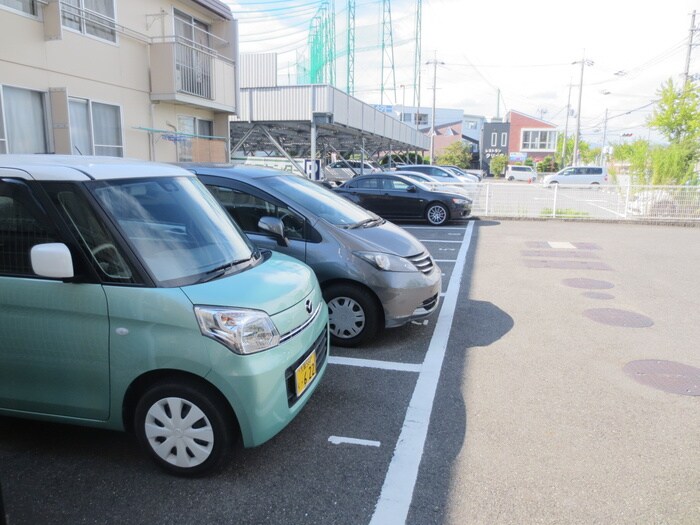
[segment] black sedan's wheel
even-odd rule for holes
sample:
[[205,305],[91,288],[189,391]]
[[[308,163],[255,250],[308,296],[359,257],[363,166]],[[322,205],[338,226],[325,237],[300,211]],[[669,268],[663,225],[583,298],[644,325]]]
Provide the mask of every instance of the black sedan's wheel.
[[236,428],[232,416],[218,396],[210,389],[179,381],[157,384],[145,393],[138,402],[135,412],[134,427],[138,440],[149,455],[163,468],[173,474],[184,476],[199,476],[223,466],[232,454]]
[[449,217],[449,213],[447,209],[443,204],[437,203],[431,203],[426,210],[426,218],[428,222],[432,225],[443,225],[448,221]]
[[323,289],[323,296],[328,305],[329,313],[329,326],[332,344],[345,347],[359,346],[375,336],[379,330],[381,313],[375,300],[366,290],[351,284],[334,284]]

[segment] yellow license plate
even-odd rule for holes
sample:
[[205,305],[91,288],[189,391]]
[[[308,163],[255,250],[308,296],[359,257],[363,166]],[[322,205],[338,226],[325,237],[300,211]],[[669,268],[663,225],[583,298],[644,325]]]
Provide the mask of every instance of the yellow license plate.
[[316,354],[315,351],[309,355],[299,367],[295,370],[296,392],[297,397],[301,396],[301,395],[312,381],[316,374]]

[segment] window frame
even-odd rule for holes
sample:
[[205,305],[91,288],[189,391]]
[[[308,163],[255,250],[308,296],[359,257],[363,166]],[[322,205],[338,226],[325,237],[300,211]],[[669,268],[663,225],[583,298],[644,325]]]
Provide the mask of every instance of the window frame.
[[[549,152],[556,151],[556,145],[558,133],[556,129],[532,128],[523,128],[521,131],[521,151],[538,152]],[[546,133],[547,137],[544,143],[545,147],[540,147],[543,144],[541,135]],[[533,142],[532,134],[537,133],[537,140]],[[537,147],[533,147],[536,143]],[[528,139],[526,142],[526,135]]]
[[[50,132],[51,128],[50,123],[49,107],[48,92],[14,85],[0,84],[0,145],[5,146],[0,148],[0,153],[15,154],[19,152],[10,151],[10,140],[8,132],[7,119],[7,111],[5,107],[5,101],[6,97],[4,92],[5,88],[20,90],[40,94],[43,129],[44,143],[44,149],[43,153],[51,153],[53,144]],[[41,152],[31,152],[35,154]]]
[[[69,111],[70,116],[70,105],[71,101],[87,102],[87,106],[90,148],[90,152],[79,152],[79,154],[86,155],[93,155],[110,156],[120,158],[124,158],[124,136],[123,113],[121,105],[109,103],[81,97],[68,97]],[[95,138],[95,131],[96,129],[93,108],[94,104],[116,108],[118,112],[119,134],[120,144],[97,144]],[[117,156],[113,155],[105,155],[104,153],[96,154],[96,148],[119,148],[121,155]],[[73,134],[71,129],[71,150],[75,147]],[[74,123],[70,122],[71,126]]]
[[[85,0],[73,0],[77,5],[70,3],[71,0],[59,0],[61,13],[61,26],[65,29],[107,43],[118,45],[117,18],[117,4],[116,0],[108,0],[111,4],[113,14],[113,18],[85,7]],[[113,39],[106,38],[92,33],[87,30],[90,24],[96,25],[106,32],[112,33]],[[75,27],[67,23],[69,17],[71,17],[70,23],[77,23],[78,27]],[[91,15],[96,18],[92,20],[88,19]]]
[[[7,4],[0,0],[0,9],[5,9],[14,13],[34,19],[40,19],[41,10],[39,1],[35,0],[29,0],[24,3],[28,3],[33,10],[33,12],[29,12],[22,9],[17,9],[17,8]],[[23,0],[18,0],[21,2]]]

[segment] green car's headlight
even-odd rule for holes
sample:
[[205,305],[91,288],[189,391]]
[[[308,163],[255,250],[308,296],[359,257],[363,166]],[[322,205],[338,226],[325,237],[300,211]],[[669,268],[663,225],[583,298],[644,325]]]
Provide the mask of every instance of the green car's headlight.
[[278,330],[269,316],[264,312],[256,310],[206,306],[195,306],[194,310],[203,336],[209,337],[221,343],[234,352],[243,355],[256,353],[278,345],[280,337]]

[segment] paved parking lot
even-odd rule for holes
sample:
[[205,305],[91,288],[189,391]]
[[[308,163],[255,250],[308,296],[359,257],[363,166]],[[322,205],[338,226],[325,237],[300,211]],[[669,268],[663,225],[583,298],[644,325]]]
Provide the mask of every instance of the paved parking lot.
[[418,225],[402,225],[425,243],[444,273],[442,307],[426,326],[412,325],[383,333],[372,345],[358,349],[332,348],[332,360],[323,382],[301,415],[277,437],[257,449],[242,450],[228,470],[210,479],[186,480],[163,475],[142,455],[132,437],[118,433],[0,418],[0,480],[10,523],[303,523],[307,524],[622,523],[700,523],[700,396],[669,393],[641,383],[624,370],[627,363],[661,359],[700,369],[700,281],[696,264],[700,259],[700,229],[585,223],[481,220],[435,228]]

